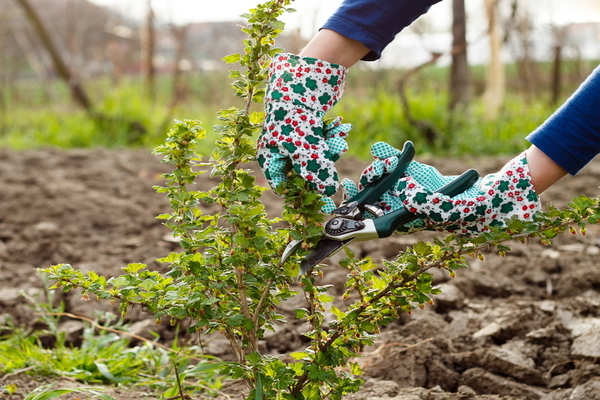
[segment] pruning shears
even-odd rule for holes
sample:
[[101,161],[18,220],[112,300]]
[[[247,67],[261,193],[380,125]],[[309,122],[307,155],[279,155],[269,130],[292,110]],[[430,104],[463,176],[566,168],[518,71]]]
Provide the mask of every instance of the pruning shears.
[[[368,185],[354,197],[346,200],[336,209],[331,213],[335,216],[324,225],[323,236],[300,263],[300,275],[305,274],[326,258],[336,253],[346,245],[355,240],[363,241],[388,237],[401,227],[419,218],[404,208],[386,214],[381,208],[375,205],[377,200],[401,178],[414,156],[415,150],[412,142],[406,141],[398,159],[398,165],[394,170]],[[473,169],[469,169],[450,183],[437,190],[438,193],[453,197],[470,188],[479,178],[478,172]],[[282,255],[280,263],[283,264],[302,244],[303,240],[294,240],[288,244]],[[371,214],[372,218],[366,218],[365,213]]]

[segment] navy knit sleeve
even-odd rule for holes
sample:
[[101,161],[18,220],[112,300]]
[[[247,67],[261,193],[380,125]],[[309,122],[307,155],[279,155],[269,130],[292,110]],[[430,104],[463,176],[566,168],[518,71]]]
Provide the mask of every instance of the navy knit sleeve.
[[336,12],[327,20],[321,29],[329,29],[337,32],[347,37],[359,41],[372,51],[362,59],[368,62],[380,58],[382,51],[395,37],[399,32],[421,15],[427,12],[430,7],[442,0],[344,0]]
[[575,175],[596,156],[600,153],[600,65],[592,73],[571,97],[541,126],[527,137],[528,140],[569,173]]

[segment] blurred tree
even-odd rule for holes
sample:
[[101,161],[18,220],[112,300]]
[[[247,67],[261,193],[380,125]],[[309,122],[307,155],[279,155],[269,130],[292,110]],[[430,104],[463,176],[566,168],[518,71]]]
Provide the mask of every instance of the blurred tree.
[[145,85],[146,95],[153,100],[155,92],[155,73],[156,69],[154,64],[155,50],[155,36],[154,23],[155,17],[152,5],[152,0],[147,0],[146,4],[147,8],[145,22],[142,27],[142,32],[141,36],[142,42],[142,55],[143,53],[142,69]]
[[131,119],[127,116],[115,116],[109,115],[99,112],[94,108],[86,90],[76,74],[68,67],[49,30],[46,26],[39,13],[29,0],[14,0],[23,10],[27,18],[33,27],[39,39],[50,56],[55,70],[59,77],[65,82],[69,89],[71,96],[75,103],[85,109],[89,116],[105,130],[113,124],[120,124],[125,123],[128,127],[128,131],[129,135],[128,140],[129,144],[137,144],[142,136],[147,132],[146,127],[139,121]]
[[431,53],[431,58],[427,61],[413,68],[406,70],[401,76],[396,86],[401,102],[402,107],[405,119],[421,133],[429,145],[434,145],[437,139],[444,137],[443,133],[432,121],[425,119],[419,119],[415,118],[411,110],[410,103],[406,94],[406,88],[408,80],[424,68],[430,65],[434,65],[439,58],[444,54],[441,53]]
[[450,75],[449,109],[453,111],[459,106],[464,109],[468,106],[470,99],[470,88],[471,84],[467,53],[466,22],[465,0],[453,0],[453,13],[452,34],[453,38],[451,56],[452,54],[452,61]]
[[537,65],[533,59],[534,46],[531,32],[533,28],[533,24],[531,16],[528,11],[519,0],[512,0],[510,7],[510,16],[507,20],[505,27],[505,32],[504,43],[511,44],[517,67],[517,75],[518,79],[517,84],[518,89],[523,98],[528,104],[532,102],[535,97],[535,93],[536,89],[539,85],[539,75],[537,72]]
[[489,35],[490,57],[486,79],[486,88],[483,98],[486,105],[486,117],[490,120],[496,120],[503,103],[505,94],[505,77],[504,66],[501,58],[502,38],[498,7],[499,0],[485,0],[485,4],[489,27]]
[[190,61],[186,59],[187,51],[186,42],[186,38],[189,32],[190,24],[180,26],[173,24],[171,24],[170,30],[173,37],[175,46],[174,67],[172,79],[171,94],[171,100],[167,105],[167,109],[165,117],[163,121],[161,131],[166,131],[172,122],[172,116],[177,105],[187,97],[187,84],[182,80],[185,70],[191,69]]
[[16,28],[12,22],[8,21],[6,25],[12,37],[26,59],[29,66],[36,74],[41,84],[42,91],[47,98],[51,97],[52,86],[50,84],[50,76],[43,63],[40,53],[36,50],[34,45],[24,30]]
[[21,6],[30,22],[51,58],[55,69],[60,78],[66,83],[69,88],[73,100],[90,114],[94,114],[94,109],[87,93],[76,74],[71,72],[53,40],[48,29],[40,17],[36,10],[28,0],[14,0]]
[[564,26],[555,26],[553,29],[554,46],[553,50],[553,61],[551,87],[551,96],[550,105],[555,106],[559,103],[561,95],[562,77],[562,72],[563,50],[568,34],[568,29]]

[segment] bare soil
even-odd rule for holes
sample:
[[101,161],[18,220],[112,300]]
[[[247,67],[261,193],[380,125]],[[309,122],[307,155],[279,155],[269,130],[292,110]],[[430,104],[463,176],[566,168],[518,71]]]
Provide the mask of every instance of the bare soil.
[[[513,251],[504,259],[490,251],[485,260],[470,259],[470,268],[460,271],[454,280],[441,273],[435,277],[444,292],[435,299],[434,306],[403,317],[383,330],[374,346],[366,349],[359,361],[364,367],[366,383],[361,391],[347,399],[440,400],[444,399],[503,400],[600,400],[600,242],[598,226],[589,226],[587,235],[562,235],[548,248],[536,242],[511,244]],[[22,293],[42,296],[45,284],[35,269],[59,263],[69,263],[83,270],[93,270],[108,276],[118,275],[127,263],[141,262],[153,269],[165,268],[154,260],[178,249],[169,232],[154,216],[169,211],[167,200],[151,187],[162,183],[161,174],[169,169],[147,150],[62,150],[21,151],[0,150],[0,319],[10,315],[18,324],[31,325],[36,317]],[[578,194],[599,195],[600,161],[594,161],[578,176],[565,178],[543,195],[542,202],[561,207]],[[415,241],[432,238],[432,232],[354,244],[357,254],[380,260],[393,257]],[[305,345],[301,326],[292,321],[265,340],[265,350],[280,354],[300,349]],[[470,158],[462,160],[425,160],[448,174],[456,174],[474,166],[483,174],[498,170],[508,158]],[[75,292],[64,295],[68,313],[91,317],[96,309],[111,309],[101,302],[83,302]],[[19,394],[7,398],[18,399],[42,383],[41,378],[23,373],[0,378],[0,385],[9,381],[20,386]],[[148,324],[167,341],[174,335],[171,327],[144,323],[152,316],[137,312],[132,315],[139,335],[147,334]],[[341,294],[345,273],[333,258],[324,269],[323,283],[334,283],[334,294]],[[338,163],[341,174],[356,179],[367,162],[343,159]],[[118,399],[154,398],[150,395],[121,388],[110,388],[109,394]],[[207,352],[225,359],[231,357],[226,347],[215,339],[207,342]],[[267,192],[265,202],[274,215],[280,212],[281,200]],[[299,305],[294,299],[282,307],[283,312],[290,313]],[[207,178],[198,183],[200,188],[211,188],[216,182]],[[223,398],[240,399],[244,396],[236,388]]]

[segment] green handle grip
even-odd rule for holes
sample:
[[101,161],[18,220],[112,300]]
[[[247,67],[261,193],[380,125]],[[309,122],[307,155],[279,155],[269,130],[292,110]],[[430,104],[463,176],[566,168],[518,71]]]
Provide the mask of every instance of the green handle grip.
[[[383,238],[391,236],[398,228],[419,218],[416,215],[411,213],[404,208],[401,209],[384,215],[384,216],[374,219],[374,224],[379,238]],[[477,171],[473,169],[469,169],[454,180],[438,190],[437,192],[448,196],[453,197],[463,192],[468,189],[479,179],[479,175]]]
[[407,141],[404,145],[400,155],[398,157],[398,164],[394,171],[384,175],[378,180],[373,182],[368,185],[354,197],[344,202],[344,204],[349,204],[356,201],[359,205],[359,207],[366,204],[372,204],[375,202],[400,179],[414,157],[415,153],[414,143]]

